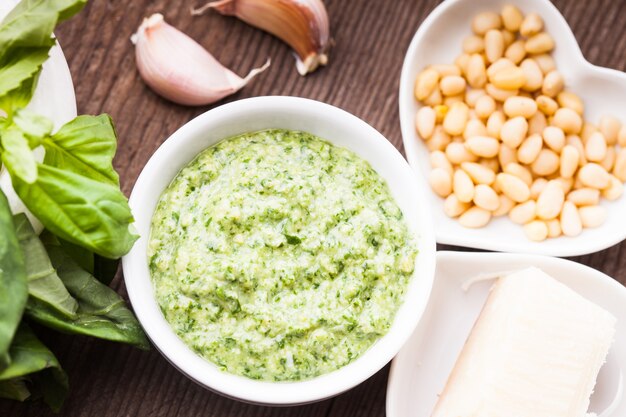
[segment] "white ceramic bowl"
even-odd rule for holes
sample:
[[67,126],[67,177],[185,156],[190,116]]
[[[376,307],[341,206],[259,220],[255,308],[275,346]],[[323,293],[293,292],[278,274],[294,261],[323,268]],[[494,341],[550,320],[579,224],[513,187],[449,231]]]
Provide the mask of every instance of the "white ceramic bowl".
[[[552,3],[546,0],[445,0],[424,21],[416,33],[409,47],[403,66],[400,85],[399,102],[401,125],[405,151],[409,162],[417,174],[425,179],[430,169],[427,148],[415,132],[414,119],[419,106],[413,97],[413,87],[416,75],[429,64],[442,63],[452,63],[461,52],[462,39],[471,33],[470,22],[473,16],[482,11],[499,11],[503,4],[512,3],[519,7],[524,13],[537,12],[543,17],[547,32],[555,39],[556,47],[553,54],[558,70],[565,76],[566,88],[581,96],[585,104],[585,119],[596,124],[602,115],[612,114],[626,123],[626,73],[595,66],[585,60],[573,34],[563,17]],[[431,191],[428,196],[433,212],[437,242],[455,245],[501,251],[531,253],[559,256],[572,256],[595,252],[616,244],[626,238],[626,195],[613,202],[603,201],[602,205],[608,209],[608,219],[600,228],[586,229],[577,237],[561,237],[538,243],[529,241],[525,236],[521,227],[513,223],[506,217],[494,219],[483,229],[468,229],[460,226],[457,220],[448,218],[443,212],[443,200]],[[587,3],[591,13],[594,4]]]
[[[398,352],[417,324],[428,300],[434,274],[435,244],[430,213],[424,189],[417,185],[413,172],[397,150],[376,130],[358,118],[340,109],[320,102],[294,97],[259,97],[229,103],[202,114],[179,129],[155,152],[141,173],[131,194],[130,203],[141,237],[128,255],[123,258],[124,276],[130,299],[136,314],[150,339],[166,358],[183,373],[203,386],[233,398],[256,403],[276,405],[300,404],[328,398],[351,388],[377,372]],[[307,131],[342,147],[349,148],[367,161],[387,182],[411,230],[418,238],[419,251],[415,270],[403,303],[398,311],[390,331],[354,362],[334,372],[301,382],[281,383],[258,381],[222,372],[210,362],[198,356],[178,338],[164,318],[153,295],[146,252],[152,214],[162,192],[181,168],[188,164],[198,153],[225,138],[244,133],[270,128],[280,128]]]
[[624,394],[624,379],[626,371],[626,288],[610,277],[585,265],[557,258],[536,255],[487,253],[438,252],[436,274],[430,302],[415,332],[393,361],[388,382],[386,411],[388,417],[429,417],[445,384],[468,335],[486,300],[492,281],[476,282],[465,292],[461,286],[473,277],[534,266],[541,269],[585,297],[613,314],[617,319],[615,340],[605,363],[600,372],[589,410],[601,417],[622,417],[626,415],[626,398]]

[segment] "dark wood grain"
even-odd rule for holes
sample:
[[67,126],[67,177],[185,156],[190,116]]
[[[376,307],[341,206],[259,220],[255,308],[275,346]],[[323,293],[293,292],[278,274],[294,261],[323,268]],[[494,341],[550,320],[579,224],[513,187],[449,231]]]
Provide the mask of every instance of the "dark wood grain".
[[[210,107],[184,108],[167,103],[147,89],[136,73],[133,48],[129,39],[143,17],[154,12],[162,12],[170,23],[185,31],[205,46],[224,64],[242,75],[271,56],[272,66],[247,87],[225,101],[260,95],[292,95],[312,98],[336,105],[362,118],[384,134],[395,146],[402,150],[397,104],[399,75],[404,54],[416,29],[438,2],[434,0],[326,0],[335,44],[329,66],[302,79],[296,72],[291,50],[279,41],[236,20],[212,14],[192,19],[189,12],[191,1],[141,0],[92,0],[81,14],[61,26],[57,33],[70,65],[75,84],[79,113],[111,113],[116,123],[120,141],[115,166],[120,173],[124,192],[129,193],[141,169],[158,146],[177,128]],[[61,335],[41,329],[42,339],[53,349],[70,376],[71,394],[61,414],[69,416],[132,416],[309,417],[384,416],[387,367],[352,391],[330,400],[311,405],[288,408],[259,407],[236,402],[200,388],[179,373],[155,351],[144,352],[128,347],[85,338]],[[593,63],[622,70],[626,69],[626,0],[601,0],[592,2],[557,0],[556,4],[571,26],[586,57]],[[626,243],[598,253],[574,259],[600,270],[626,284]],[[52,415],[45,406],[0,401],[0,416],[41,416]],[[123,281],[119,273],[112,286],[126,297]]]

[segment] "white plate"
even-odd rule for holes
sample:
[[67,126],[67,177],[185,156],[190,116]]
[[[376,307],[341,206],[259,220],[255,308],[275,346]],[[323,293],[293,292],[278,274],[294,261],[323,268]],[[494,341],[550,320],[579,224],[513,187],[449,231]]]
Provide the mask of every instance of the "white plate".
[[[524,13],[537,12],[543,17],[547,30],[557,43],[553,54],[558,70],[564,75],[567,88],[579,94],[585,102],[585,118],[596,124],[602,115],[612,114],[626,122],[622,109],[626,108],[626,73],[595,66],[585,60],[568,25],[557,9],[547,0],[447,0],[438,6],[424,21],[415,35],[409,47],[402,70],[399,105],[402,132],[407,158],[414,171],[424,180],[430,169],[427,149],[415,131],[414,122],[415,113],[419,107],[413,96],[413,86],[416,74],[429,64],[442,63],[452,63],[461,51],[462,38],[470,34],[470,21],[472,16],[479,12],[488,10],[499,11],[504,3],[515,3]],[[626,194],[616,202],[605,201],[601,204],[608,209],[608,219],[600,228],[586,229],[578,238],[561,237],[538,243],[529,241],[525,236],[521,227],[512,223],[507,217],[495,219],[486,227],[481,229],[469,229],[461,227],[456,220],[448,218],[443,212],[443,200],[431,191],[429,198],[433,209],[437,242],[441,243],[499,251],[530,253],[558,256],[572,256],[595,252],[616,244],[626,238]],[[590,13],[594,5],[589,4]]]
[[[58,41],[50,51],[50,57],[44,64],[34,96],[27,108],[47,117],[53,121],[56,130],[64,124],[76,117],[77,113],[75,94],[69,68]],[[41,224],[25,207],[12,188],[9,175],[4,168],[0,172],[0,187],[7,197],[13,213],[25,212],[37,230],[41,231]],[[18,1],[19,0],[7,0],[0,3],[0,22]],[[43,159],[43,149],[36,149],[39,160]]]
[[468,279],[475,276],[535,266],[562,282],[589,300],[611,312],[617,319],[616,339],[610,351],[607,362],[601,370],[591,404],[590,411],[597,413],[599,417],[622,417],[626,415],[626,399],[623,395],[623,380],[626,369],[626,288],[610,277],[587,266],[563,259],[534,255],[491,253],[443,252],[437,254],[436,276],[429,304],[417,329],[393,361],[388,383],[387,396],[387,417],[429,417],[469,333],[487,297],[492,281],[475,282],[466,293],[461,287]]

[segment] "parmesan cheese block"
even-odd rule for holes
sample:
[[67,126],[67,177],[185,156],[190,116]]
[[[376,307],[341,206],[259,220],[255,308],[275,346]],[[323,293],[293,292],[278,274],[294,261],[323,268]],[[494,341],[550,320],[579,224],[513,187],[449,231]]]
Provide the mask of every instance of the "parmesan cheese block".
[[597,376],[613,341],[616,319],[608,312],[583,297],[537,268],[533,267],[499,278],[494,285],[480,315],[471,332],[433,412],[431,417],[582,417],[586,415]]

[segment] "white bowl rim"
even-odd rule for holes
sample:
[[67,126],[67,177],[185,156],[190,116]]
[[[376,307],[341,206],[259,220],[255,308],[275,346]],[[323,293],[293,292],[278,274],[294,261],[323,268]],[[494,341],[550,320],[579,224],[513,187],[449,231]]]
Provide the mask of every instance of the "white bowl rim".
[[[219,371],[215,365],[197,355],[180,340],[171,329],[159,311],[156,317],[153,309],[156,302],[152,293],[146,294],[140,290],[140,283],[148,281],[152,289],[144,248],[146,243],[139,244],[146,236],[140,238],[129,254],[122,258],[125,281],[131,303],[142,326],[156,347],[174,366],[191,379],[203,386],[229,397],[253,403],[269,405],[295,405],[317,401],[337,395],[359,384],[384,367],[402,347],[418,323],[428,301],[434,277],[435,259],[435,242],[428,204],[420,197],[416,206],[419,216],[404,212],[405,216],[414,215],[420,230],[412,230],[419,233],[419,280],[412,279],[403,302],[400,306],[390,330],[360,357],[351,363],[333,372],[308,380],[284,383],[257,381]],[[375,143],[376,151],[393,158],[395,168],[402,171],[405,188],[413,187],[421,193],[412,170],[398,151],[382,134],[356,116],[334,106],[305,98],[281,96],[264,96],[244,99],[228,103],[203,113],[181,127],[166,140],[152,156],[141,172],[134,187],[129,201],[134,214],[142,211],[142,202],[146,201],[146,196],[156,193],[157,200],[163,190],[151,190],[150,184],[152,175],[158,175],[159,166],[167,164],[168,156],[192,140],[194,135],[217,123],[229,114],[260,111],[278,111],[282,107],[297,111],[304,115],[309,114],[332,116],[335,123],[343,123],[367,133],[362,139],[364,145]],[[422,292],[415,304],[407,302],[411,293],[415,294],[416,281],[425,281],[420,284]],[[394,184],[388,184],[393,193]]]

